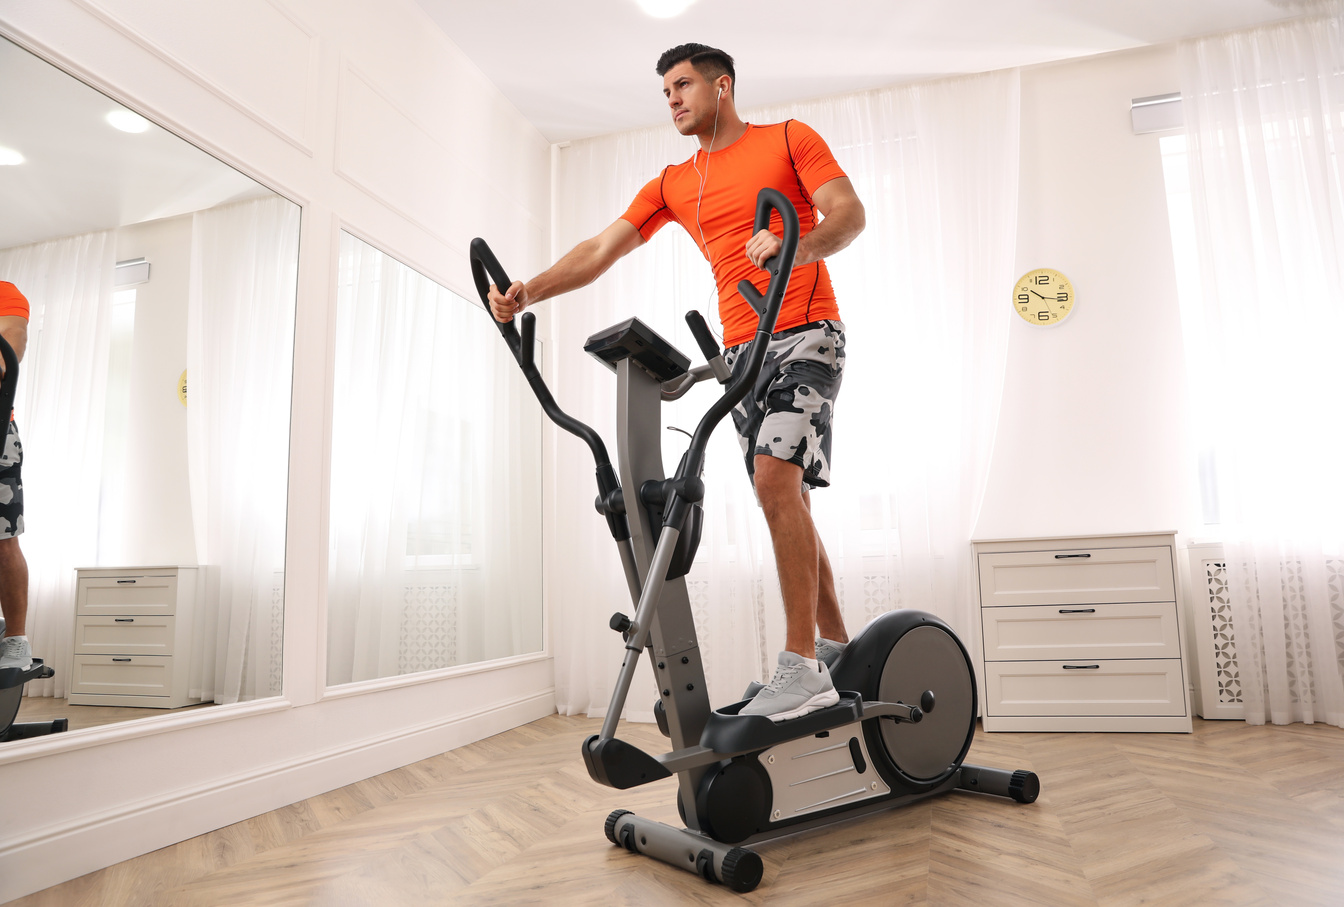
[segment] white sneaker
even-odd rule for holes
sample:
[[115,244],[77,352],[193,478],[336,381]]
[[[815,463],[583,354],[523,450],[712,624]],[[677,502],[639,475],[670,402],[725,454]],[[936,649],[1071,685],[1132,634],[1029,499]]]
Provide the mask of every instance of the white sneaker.
[[770,682],[738,714],[766,716],[776,723],[799,717],[838,703],[840,699],[824,662],[819,662],[816,670],[811,669],[798,654],[786,650],[779,654],[777,671]]
[[28,639],[24,637],[5,637],[0,643],[0,669],[15,668],[26,670],[31,667],[32,663],[31,651]]
[[817,638],[815,644],[816,659],[820,662],[824,662],[828,668],[833,665],[847,647],[847,643],[841,643],[825,638]]

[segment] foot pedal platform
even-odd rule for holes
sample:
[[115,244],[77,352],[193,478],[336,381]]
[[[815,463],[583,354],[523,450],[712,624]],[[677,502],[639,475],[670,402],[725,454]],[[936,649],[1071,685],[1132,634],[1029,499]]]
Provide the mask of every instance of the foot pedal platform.
[[762,749],[784,742],[857,722],[863,719],[863,701],[859,692],[839,691],[840,702],[835,705],[809,713],[801,717],[777,723],[762,715],[739,715],[740,710],[751,700],[743,700],[713,711],[709,717],[701,737],[700,744],[716,753],[730,754]]

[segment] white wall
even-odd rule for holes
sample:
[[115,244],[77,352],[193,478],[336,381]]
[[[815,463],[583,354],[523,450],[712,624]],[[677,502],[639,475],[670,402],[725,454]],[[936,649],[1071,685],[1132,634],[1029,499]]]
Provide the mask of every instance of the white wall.
[[177,394],[177,382],[186,365],[187,318],[192,230],[191,215],[124,227],[117,232],[117,261],[144,257],[151,263],[151,280],[136,287],[135,324],[132,343],[125,453],[123,520],[120,539],[109,541],[119,549],[119,559],[99,561],[102,566],[192,564],[197,563],[187,469],[186,411]]
[[[975,538],[1000,538],[1184,529],[1191,523],[1194,460],[1186,448],[1186,397],[1178,299],[1157,135],[1133,135],[1129,115],[1131,99],[1180,90],[1175,51],[1171,46],[1112,54],[1024,70],[1021,83],[1021,165],[1017,273],[1050,266],[1069,276],[1078,298],[1072,315],[1057,327],[1039,328],[1013,318],[1002,409],[987,491]],[[1010,305],[1010,287],[1003,287],[1003,305]]]
[[283,699],[168,715],[0,747],[0,781],[6,819],[0,823],[0,902],[553,712],[553,673],[549,657],[520,658],[468,674],[459,669],[328,692],[324,688],[324,599],[332,337],[338,233],[343,226],[471,299],[466,248],[471,235],[485,235],[504,262],[521,274],[544,266],[549,169],[547,144],[411,0],[249,0],[188,4],[175,0],[7,0],[0,8],[0,31],[303,205],[291,441]]

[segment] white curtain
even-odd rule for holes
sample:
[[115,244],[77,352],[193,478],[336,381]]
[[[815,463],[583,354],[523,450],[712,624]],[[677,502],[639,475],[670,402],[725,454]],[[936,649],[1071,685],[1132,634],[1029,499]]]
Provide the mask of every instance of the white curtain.
[[[892,607],[922,608],[943,617],[972,645],[969,539],[982,498],[1000,402],[1010,312],[1002,297],[1014,267],[1018,170],[1018,73],[1002,73],[864,93],[746,112],[748,121],[768,123],[794,116],[818,130],[854,183],[867,209],[867,229],[851,247],[828,260],[847,331],[846,375],[837,406],[832,487],[812,492],[814,514],[834,568],[850,633]],[[688,581],[713,703],[733,702],[747,682],[766,675],[784,641],[784,618],[768,533],[749,486],[732,426],[725,421],[712,441],[706,470],[705,529],[700,554]],[[681,315],[693,307],[712,317],[715,304],[708,266],[683,232],[671,225],[590,287],[554,302],[555,386],[561,404],[597,427],[613,445],[614,384],[608,371],[579,352],[587,335],[633,313],[685,351],[700,357]],[[561,522],[554,559],[557,696],[561,712],[603,714],[620,659],[620,638],[605,629],[607,616],[629,603],[614,546],[592,507],[591,463],[585,448],[562,435],[557,446],[555,508]],[[557,255],[609,224],[662,166],[689,158],[695,146],[668,126],[574,143],[561,151],[557,191]],[[665,411],[665,424],[691,429],[719,389],[711,381]],[[656,694],[642,672],[626,716],[648,719]],[[670,470],[684,448],[685,436],[667,432],[663,456]]]
[[1203,297],[1187,334],[1198,397],[1214,409],[1214,454],[1246,719],[1255,724],[1322,721],[1344,727],[1344,441],[1344,265],[1344,167],[1338,158],[1344,144],[1344,42],[1338,3],[1331,15],[1186,43],[1181,47],[1183,105]]
[[0,251],[0,278],[14,283],[30,302],[29,344],[21,366],[15,415],[24,447],[25,530],[20,543],[30,566],[28,632],[34,653],[58,670],[54,678],[27,684],[26,695],[65,698],[70,678],[68,656],[74,645],[75,569],[96,563],[115,241],[112,232],[99,232]]
[[286,199],[275,197],[218,207],[194,214],[188,309],[188,463],[198,564],[208,565],[208,599],[195,628],[191,694],[224,704],[280,694],[284,556],[289,426],[300,209]]
[[539,521],[540,413],[484,308],[462,298],[355,237],[341,233],[331,478],[328,615],[328,684],[340,684],[540,651],[542,647]]

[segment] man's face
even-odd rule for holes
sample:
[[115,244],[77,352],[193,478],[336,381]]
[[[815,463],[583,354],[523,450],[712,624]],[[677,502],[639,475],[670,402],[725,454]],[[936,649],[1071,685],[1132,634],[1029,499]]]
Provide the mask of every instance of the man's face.
[[689,61],[683,61],[669,70],[664,77],[664,93],[667,98],[675,126],[682,135],[696,135],[713,126],[716,112],[717,89],[698,72]]

